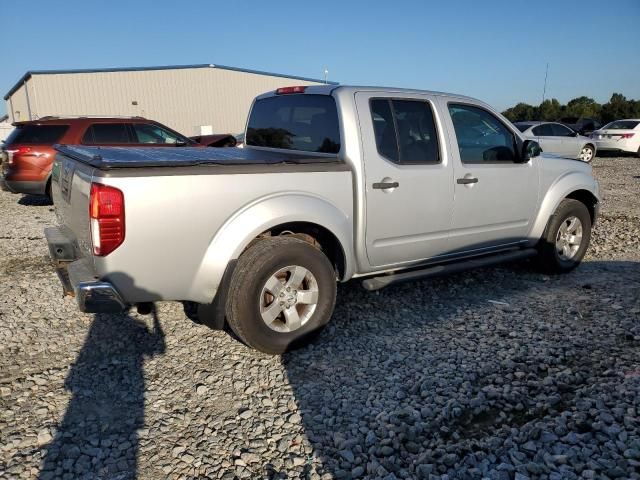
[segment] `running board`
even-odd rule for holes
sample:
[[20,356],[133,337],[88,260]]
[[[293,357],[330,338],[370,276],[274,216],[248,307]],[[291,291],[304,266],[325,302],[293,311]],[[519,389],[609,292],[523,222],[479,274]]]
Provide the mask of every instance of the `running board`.
[[533,248],[524,249],[477,258],[469,259],[457,262],[434,266],[418,270],[409,271],[369,278],[362,281],[362,285],[366,290],[373,291],[395,284],[413,280],[422,279],[455,273],[471,269],[489,266],[500,263],[513,261],[531,257],[537,255],[537,250]]

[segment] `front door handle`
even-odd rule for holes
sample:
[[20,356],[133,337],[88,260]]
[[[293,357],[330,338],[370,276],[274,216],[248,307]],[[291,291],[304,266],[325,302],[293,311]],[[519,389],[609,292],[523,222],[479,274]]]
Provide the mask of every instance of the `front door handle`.
[[478,178],[472,177],[465,177],[463,178],[458,178],[457,180],[457,184],[471,184],[476,183],[478,182]]
[[372,185],[373,189],[390,189],[399,187],[399,183],[397,182],[377,182]]

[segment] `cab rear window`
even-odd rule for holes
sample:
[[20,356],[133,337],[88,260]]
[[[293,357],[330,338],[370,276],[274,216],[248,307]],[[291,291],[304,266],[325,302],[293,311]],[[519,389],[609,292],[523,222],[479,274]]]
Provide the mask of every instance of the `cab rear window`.
[[6,145],[17,144],[25,144],[48,145],[58,143],[69,127],[68,125],[18,125],[12,132],[5,141]]
[[250,115],[246,136],[246,144],[253,146],[326,153],[338,153],[341,144],[337,111],[334,98],[327,95],[299,94],[292,94],[263,98],[255,102]]

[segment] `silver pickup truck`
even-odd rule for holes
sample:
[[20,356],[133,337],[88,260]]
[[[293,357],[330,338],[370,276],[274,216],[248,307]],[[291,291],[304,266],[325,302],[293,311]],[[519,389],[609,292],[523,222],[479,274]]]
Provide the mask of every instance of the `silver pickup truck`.
[[435,92],[372,87],[312,86],[284,88],[256,97],[248,118],[245,149],[173,149],[60,146],[53,170],[53,197],[60,226],[45,229],[50,251],[66,291],[75,295],[83,312],[119,312],[136,304],[141,311],[157,300],[182,300],[193,317],[218,329],[226,325],[247,345],[273,355],[306,342],[330,320],[336,297],[336,282],[362,278],[364,287],[372,291],[399,282],[529,257],[549,272],[566,272],[578,265],[586,251],[599,203],[598,186],[587,163],[545,155],[534,141],[524,140],[517,129],[491,107],[472,98]]

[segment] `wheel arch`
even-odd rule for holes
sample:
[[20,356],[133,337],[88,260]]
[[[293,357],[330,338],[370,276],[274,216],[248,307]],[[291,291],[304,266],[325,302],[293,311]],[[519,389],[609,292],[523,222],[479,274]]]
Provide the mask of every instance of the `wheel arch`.
[[530,241],[534,244],[541,239],[547,224],[550,218],[554,213],[562,201],[567,198],[575,199],[584,203],[588,210],[593,224],[597,218],[599,202],[600,202],[597,183],[592,176],[582,173],[573,173],[565,176],[558,180],[554,185],[550,187],[542,201],[529,235]]
[[340,281],[352,277],[354,270],[353,237],[353,227],[351,213],[345,212],[325,198],[305,193],[285,193],[258,200],[244,207],[229,218],[213,236],[197,271],[190,289],[190,300],[206,303],[213,299],[229,262],[237,259],[252,243],[265,236],[295,234],[310,241],[314,239],[337,267]]

